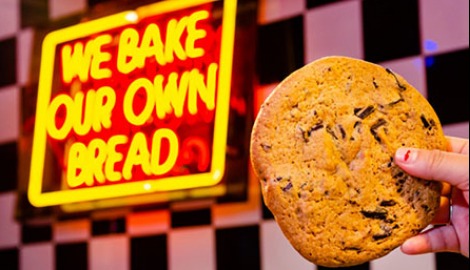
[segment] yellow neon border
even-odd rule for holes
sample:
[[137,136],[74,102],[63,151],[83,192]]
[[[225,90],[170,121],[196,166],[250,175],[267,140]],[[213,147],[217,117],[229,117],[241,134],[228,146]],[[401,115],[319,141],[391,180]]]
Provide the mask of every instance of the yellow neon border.
[[179,176],[163,179],[150,179],[146,181],[142,181],[106,186],[72,190],[57,191],[42,193],[42,185],[46,147],[46,129],[45,125],[46,113],[50,100],[53,76],[54,72],[55,50],[58,44],[71,40],[80,38],[111,29],[135,23],[132,18],[143,17],[154,15],[191,7],[202,4],[216,1],[218,0],[203,0],[179,1],[174,0],[161,2],[138,8],[134,11],[127,11],[99,19],[87,22],[52,32],[46,36],[43,42],[39,81],[35,127],[34,131],[28,195],[29,201],[33,206],[40,207],[64,204],[68,204],[126,196],[146,194],[164,191],[172,191],[191,188],[213,186],[220,182],[223,176],[225,168],[225,153],[227,132],[233,53],[233,47],[235,31],[237,0],[225,0],[223,10],[221,50],[216,113],[215,117],[212,161],[211,172],[185,176]]

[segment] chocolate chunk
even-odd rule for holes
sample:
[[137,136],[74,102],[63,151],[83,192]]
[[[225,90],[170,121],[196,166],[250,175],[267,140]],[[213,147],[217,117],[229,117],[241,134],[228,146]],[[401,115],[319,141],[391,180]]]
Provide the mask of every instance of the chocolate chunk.
[[331,128],[328,126],[327,125],[326,131],[336,140],[338,140],[338,138]]
[[374,233],[373,238],[375,241],[383,239],[388,237],[391,236],[391,232],[386,232],[379,234],[375,234]]
[[378,142],[381,143],[382,141],[378,134],[376,130],[380,127],[386,124],[386,122],[385,120],[381,118],[376,123],[371,126],[370,131],[371,133]]
[[371,129],[375,129],[373,130],[377,129],[382,126],[386,124],[386,121],[382,118],[380,119],[376,122],[376,123],[371,126]]
[[392,232],[393,229],[391,228],[387,225],[381,225],[382,232],[378,234],[374,234],[373,237],[374,240],[378,240],[386,238],[390,236],[391,236]]
[[302,129],[302,127],[298,126],[297,127],[300,132],[301,132],[302,136],[303,139],[305,143],[309,142],[309,138],[310,134],[309,132]]
[[420,117],[422,124],[423,122],[423,127],[430,130],[434,127],[436,126],[436,122],[432,119],[429,119],[429,122],[424,115],[420,115],[422,116]]
[[390,157],[390,161],[387,163],[387,167],[390,168],[393,166],[394,163],[393,160],[394,162],[393,157]]
[[364,119],[374,112],[375,109],[374,106],[371,105],[365,108],[355,108],[354,110],[354,114],[358,117],[362,119]]
[[377,88],[379,87],[375,80],[375,78],[373,78],[373,85],[375,89],[379,89]]
[[267,151],[271,150],[272,146],[270,145],[265,144],[261,144],[261,146],[263,149],[263,150],[267,152]]
[[304,142],[308,142],[309,141],[308,137],[310,137],[310,133],[309,135],[308,131],[303,130],[301,127],[297,127],[300,131],[302,133],[302,137],[304,140]]
[[352,205],[357,206],[359,205],[356,201],[350,200],[347,202]]
[[398,87],[399,87],[399,89],[403,91],[406,90],[406,87],[402,84],[401,83],[398,79],[396,75],[388,68],[386,68],[387,73],[391,74],[395,79]]
[[[391,224],[395,222],[395,219],[386,219],[383,221],[389,224]],[[396,224],[395,227],[397,226]]]
[[403,171],[399,170],[397,173],[392,175],[392,177],[396,179],[401,178],[405,175]]
[[360,211],[363,216],[367,218],[385,220],[387,216],[388,212],[385,208],[377,207],[375,210],[371,211],[366,210],[362,210]]
[[403,185],[406,181],[406,178],[401,178],[400,179],[399,178],[397,182],[399,185]]
[[304,142],[309,142],[309,138],[313,132],[321,129],[325,127],[324,126],[322,123],[318,123],[312,127],[307,131],[303,130],[300,126],[296,127],[301,131],[303,138]]
[[392,106],[397,104],[401,102],[404,102],[404,100],[405,99],[401,98],[397,100],[389,103],[389,104],[386,105],[391,106]]
[[344,250],[357,251],[358,253],[362,251],[362,249],[358,247],[345,247]]
[[380,206],[388,207],[396,205],[396,202],[393,200],[383,200],[382,202],[381,200]]
[[318,124],[317,124],[311,128],[308,132],[308,136],[310,136],[312,132],[316,131],[320,129],[324,128],[324,125],[320,123]]
[[423,124],[424,128],[429,128],[431,126],[429,122],[427,120],[424,115],[420,115],[422,116],[420,118]]
[[281,189],[285,192],[290,190],[293,186],[291,182],[289,182],[286,186]]
[[342,138],[343,139],[345,139],[346,135],[346,133],[342,125],[338,125],[338,127],[340,131]]

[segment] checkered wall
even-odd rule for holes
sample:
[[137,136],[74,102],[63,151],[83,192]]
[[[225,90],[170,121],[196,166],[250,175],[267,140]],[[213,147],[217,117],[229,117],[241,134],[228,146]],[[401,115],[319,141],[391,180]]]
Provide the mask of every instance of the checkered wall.
[[[326,269],[308,263],[293,250],[262,203],[257,183],[250,172],[250,186],[246,202],[215,203],[211,200],[176,204],[158,209],[148,209],[125,214],[113,211],[100,216],[58,221],[51,224],[23,225],[14,220],[18,167],[17,152],[21,113],[21,89],[30,84],[30,79],[38,75],[29,69],[34,61],[33,43],[35,32],[34,25],[71,16],[78,16],[85,11],[109,0],[0,0],[0,169],[0,269],[97,269],[169,269],[173,270],[258,269],[271,270],[294,269],[303,270]],[[469,128],[468,92],[469,0],[348,0],[344,1],[324,0],[259,0],[256,67],[258,85],[254,96],[256,105],[290,72],[313,60],[326,55],[344,55],[372,61],[391,68],[402,75],[428,98],[442,120],[446,134],[468,138]],[[468,269],[468,260],[459,255],[447,253],[407,256],[397,250],[385,257],[350,269],[390,270],[395,269]]]

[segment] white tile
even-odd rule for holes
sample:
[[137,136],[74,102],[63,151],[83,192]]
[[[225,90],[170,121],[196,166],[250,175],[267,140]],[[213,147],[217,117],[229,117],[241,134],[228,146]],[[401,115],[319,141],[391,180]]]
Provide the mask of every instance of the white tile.
[[464,138],[469,138],[469,122],[464,122],[460,123],[455,123],[447,125],[443,126],[444,132],[447,136],[452,136]]
[[52,243],[42,243],[40,244],[35,244],[23,246],[20,251],[20,269],[23,270],[37,269],[46,270],[50,270],[55,269],[54,264],[54,248]]
[[191,228],[179,229],[169,232],[168,237],[168,245],[169,267],[170,270],[202,269],[207,270],[216,270],[215,259],[215,237],[213,228],[209,227],[193,227]]
[[282,232],[277,224],[274,220],[262,222],[260,229],[260,237],[261,259],[262,270],[282,270],[287,269],[306,270],[310,270],[314,269],[314,265],[302,257],[292,246]]
[[15,219],[16,196],[13,192],[9,192],[0,194],[0,248],[4,248],[13,247],[17,246],[20,242],[20,227],[19,223]]
[[10,37],[16,34],[20,27],[20,0],[1,0],[0,3],[0,40],[6,37]]
[[285,19],[302,14],[305,8],[305,4],[304,0],[260,0],[258,8],[258,23],[262,25],[274,22],[280,20]]
[[401,269],[403,270],[408,269],[412,270],[414,269],[419,270],[417,269],[435,270],[435,255],[434,253],[419,255],[409,255],[402,253],[400,249],[398,248],[391,252],[387,255],[379,259],[370,262],[370,270],[394,270]]
[[248,198],[246,202],[221,204],[214,204],[212,208],[212,212],[213,224],[218,228],[249,225],[254,224],[258,224],[261,220],[261,200],[258,180],[254,176],[250,169],[249,176]]
[[15,86],[11,86],[0,89],[0,143],[4,142],[13,141],[18,139],[19,129],[19,88]]
[[169,230],[170,224],[170,218],[169,211],[165,210],[156,211],[142,212],[132,213],[127,216],[127,230],[128,234],[134,236],[156,234],[164,233]]
[[384,62],[378,63],[386,68],[389,68],[393,71],[400,75],[409,83],[413,86],[425,97],[427,96],[426,83],[426,71],[423,57],[412,57],[395,60]]
[[55,242],[60,243],[65,243],[81,241],[86,241],[90,236],[90,221],[82,219],[80,220],[74,220],[58,222],[53,225],[53,237]]
[[17,36],[17,80],[19,85],[26,85],[30,80],[30,74],[32,67],[32,57],[34,38],[34,30],[31,28],[25,28],[20,31]]
[[72,1],[68,0],[49,0],[49,18],[53,20],[56,19],[77,13],[85,11],[87,6],[87,1],[85,0],[76,0]]
[[463,48],[468,48],[469,44],[469,0],[420,0],[420,10],[422,41],[422,47],[424,52],[429,55]]
[[130,252],[129,247],[129,241],[127,237],[119,235],[121,236],[112,236],[96,237],[90,240],[88,253],[89,255],[89,270],[96,270],[109,269],[116,270],[127,270],[129,266],[129,256]]
[[338,3],[333,5],[329,5],[309,10],[304,17],[305,23],[304,27],[305,47],[305,61],[308,63],[323,56],[336,55],[347,56],[362,59],[363,53],[361,5],[361,1],[352,0]]

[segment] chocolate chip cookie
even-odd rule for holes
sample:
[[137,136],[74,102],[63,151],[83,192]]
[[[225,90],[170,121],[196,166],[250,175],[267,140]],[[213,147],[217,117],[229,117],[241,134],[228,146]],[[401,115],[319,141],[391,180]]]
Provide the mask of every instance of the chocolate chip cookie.
[[294,72],[276,87],[261,107],[253,128],[251,140],[251,159],[254,170],[261,184],[264,201],[273,214],[282,231],[296,250],[309,261],[322,266],[333,267],[357,265],[383,256],[402,244],[408,238],[417,234],[430,224],[439,206],[440,186],[439,182],[427,181],[410,176],[395,165],[393,158],[395,151],[402,146],[430,149],[447,149],[447,143],[439,119],[428,101],[402,77],[390,69],[361,60],[344,57],[326,57],[313,62]]

